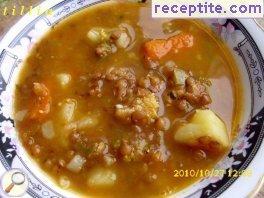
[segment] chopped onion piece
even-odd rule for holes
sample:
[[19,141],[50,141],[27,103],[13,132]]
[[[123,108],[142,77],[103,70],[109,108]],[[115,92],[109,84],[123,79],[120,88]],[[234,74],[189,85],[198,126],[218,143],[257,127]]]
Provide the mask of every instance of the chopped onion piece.
[[97,120],[92,118],[93,117],[87,117],[81,120],[77,123],[77,127],[78,129],[82,129],[95,126],[96,124],[97,126]]
[[124,48],[124,49],[128,47],[130,43],[130,39],[128,35],[126,34],[128,33],[123,33],[125,32],[121,33],[120,37],[117,39],[116,44],[119,48]]
[[89,175],[88,181],[88,185],[91,187],[104,187],[111,186],[115,184],[117,178],[116,173],[109,169],[100,168],[96,168],[92,170],[91,171]]
[[72,160],[68,163],[67,168],[69,170],[76,173],[80,172],[80,170],[81,170],[83,166],[86,161],[86,159],[79,155],[75,155]]
[[66,73],[62,73],[60,74],[59,75],[58,73],[57,78],[61,86],[61,87],[65,88],[70,82],[71,80],[71,75]]
[[53,123],[52,121],[48,121],[44,123],[43,123],[41,127],[43,137],[45,137],[47,139],[52,139],[55,135],[54,130]]
[[96,28],[92,28],[87,34],[88,39],[92,42],[94,43],[98,43],[109,40],[110,34],[111,29],[110,31],[110,29],[106,29],[99,27],[94,27]]
[[68,177],[66,176],[61,176],[59,180],[59,184],[61,188],[62,187],[64,189],[68,189],[70,186],[70,181]]
[[168,68],[172,68],[176,66],[175,62],[171,60],[169,62],[168,60],[165,64],[165,66],[170,67]]
[[105,154],[107,155],[103,155],[105,156],[103,157],[105,162],[107,166],[111,166],[112,165],[116,162],[116,159],[113,155],[109,154]]
[[93,29],[91,29],[87,34],[88,39],[93,42],[99,42],[100,40],[100,32],[97,31]]

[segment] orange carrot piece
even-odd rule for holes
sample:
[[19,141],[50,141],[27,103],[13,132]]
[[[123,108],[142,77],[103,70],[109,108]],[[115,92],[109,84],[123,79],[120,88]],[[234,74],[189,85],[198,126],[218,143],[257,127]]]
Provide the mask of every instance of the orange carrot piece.
[[164,56],[169,53],[169,52],[172,48],[172,43],[170,40],[169,42],[165,40],[161,39],[157,40],[152,40],[148,42],[145,43],[144,47],[144,51],[147,57],[149,57],[151,59],[160,59]]
[[177,51],[180,49],[185,48],[189,48],[193,46],[193,36],[189,34],[183,33],[172,37],[168,39],[167,40],[163,39],[152,40],[145,43],[143,48],[145,55],[148,59],[155,60],[159,60],[173,50],[176,52]]

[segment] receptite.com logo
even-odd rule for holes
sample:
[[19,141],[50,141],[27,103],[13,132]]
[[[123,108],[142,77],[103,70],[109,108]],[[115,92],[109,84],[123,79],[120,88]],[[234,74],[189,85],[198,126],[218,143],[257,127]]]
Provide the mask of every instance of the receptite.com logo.
[[263,12],[264,5],[263,0],[248,0],[244,1],[240,0],[213,0],[215,1],[201,0],[202,1],[192,0],[187,1],[185,0],[152,0],[152,17],[157,18],[263,18]]

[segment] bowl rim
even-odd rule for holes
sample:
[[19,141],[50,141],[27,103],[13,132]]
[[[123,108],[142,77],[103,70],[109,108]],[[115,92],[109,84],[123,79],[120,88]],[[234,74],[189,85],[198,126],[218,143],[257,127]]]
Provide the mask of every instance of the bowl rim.
[[[252,177],[246,178],[241,178],[236,180],[229,188],[224,191],[221,195],[224,198],[229,198],[231,194],[233,195],[237,195],[237,192],[248,196],[252,196],[253,194],[257,194],[260,190],[260,185],[264,184],[264,180],[263,182],[262,179],[264,176],[264,169],[259,169],[259,165],[256,163],[263,162],[264,162],[264,147],[263,142],[261,146],[257,152],[257,154],[250,163],[247,169],[256,170],[260,171],[259,172],[258,174],[254,174],[254,170],[253,173]],[[246,29],[255,42],[258,48],[261,53],[262,57],[264,56],[264,31],[255,23],[254,19],[238,19],[241,23]],[[264,125],[262,125],[262,130],[264,130]],[[243,185],[244,181],[247,185]],[[244,180],[246,179],[247,181]]]

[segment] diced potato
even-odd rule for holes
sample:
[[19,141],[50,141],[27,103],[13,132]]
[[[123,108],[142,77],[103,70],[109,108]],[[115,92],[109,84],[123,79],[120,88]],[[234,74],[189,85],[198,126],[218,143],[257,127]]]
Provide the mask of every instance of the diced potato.
[[77,128],[80,129],[90,128],[96,126],[98,124],[98,120],[95,118],[91,116],[92,117],[86,117],[82,119],[77,122]]
[[66,99],[66,100],[62,102],[59,117],[60,115],[60,117],[64,123],[68,123],[72,121],[74,117],[74,113],[77,105],[77,101],[74,99]]
[[174,79],[173,79],[175,84],[178,85],[185,85],[185,80],[186,80],[188,76],[185,71],[184,71],[180,69],[174,69]]
[[20,122],[23,121],[28,112],[28,110],[20,110],[22,111],[17,111],[19,112],[15,113],[14,118],[15,120]]
[[89,175],[88,182],[88,186],[93,187],[106,187],[114,185],[117,179],[116,173],[113,171],[109,169],[99,168],[94,168],[96,169],[92,169]]
[[41,127],[43,137],[47,138],[45,139],[50,139],[54,138],[55,135],[53,123],[52,121],[48,121],[44,123],[43,123]]
[[99,122],[97,116],[92,115],[88,115],[90,116],[87,116],[81,119],[71,123],[67,125],[66,124],[66,129],[69,130],[81,130],[91,128],[97,126]]
[[58,74],[57,77],[58,80],[62,88],[64,88],[70,83],[71,79],[71,75],[66,73],[60,73],[62,74]]
[[71,171],[76,173],[80,172],[83,166],[86,161],[86,159],[79,155],[75,155],[71,161],[67,164],[67,169]]
[[226,127],[224,123],[215,113],[210,110],[196,110],[195,114],[191,118],[189,123],[185,124],[177,129],[174,136],[175,141],[184,144],[191,146],[200,148],[211,151],[218,151],[228,147],[230,143],[229,138]]

